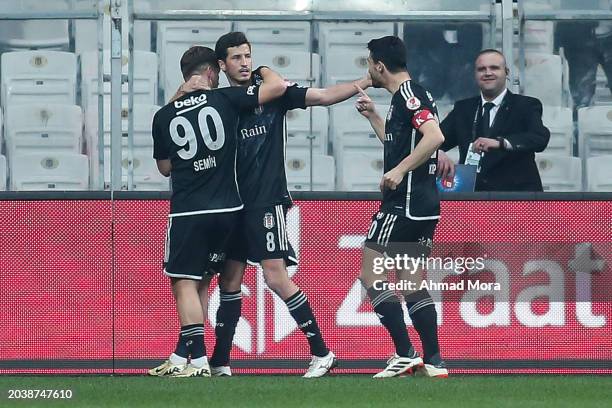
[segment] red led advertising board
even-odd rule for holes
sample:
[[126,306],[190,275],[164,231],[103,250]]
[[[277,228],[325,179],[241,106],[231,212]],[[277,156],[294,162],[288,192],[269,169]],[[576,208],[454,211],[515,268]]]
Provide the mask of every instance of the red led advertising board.
[[[144,373],[144,369],[173,351],[179,327],[167,278],[161,272],[168,203],[162,200],[123,200],[113,201],[78,200],[48,201],[1,201],[0,294],[0,373]],[[431,291],[437,303],[441,349],[452,371],[470,373],[612,373],[612,278],[611,271],[612,203],[603,201],[444,201],[434,245],[475,245],[489,255],[479,276],[484,283],[499,282],[501,290],[493,294],[480,287],[462,291]],[[360,264],[360,248],[378,203],[374,201],[298,201],[288,214],[287,228],[290,240],[299,255],[300,265],[288,269],[291,276],[308,296],[328,346],[338,355],[341,372],[374,372],[393,351],[392,344],[357,282]],[[260,269],[249,267],[243,287],[243,316],[238,326],[232,357],[238,372],[300,372],[309,358],[306,342],[281,301],[266,288]],[[215,341],[212,326],[220,296],[213,280],[206,336],[209,355]],[[443,282],[457,282],[462,278],[449,271],[431,270],[427,275]],[[419,350],[418,337],[407,319],[411,338]]]

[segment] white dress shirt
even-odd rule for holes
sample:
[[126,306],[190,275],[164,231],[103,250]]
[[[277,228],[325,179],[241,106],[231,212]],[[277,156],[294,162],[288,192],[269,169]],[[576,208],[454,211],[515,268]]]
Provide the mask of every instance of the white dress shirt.
[[[489,127],[492,127],[497,113],[500,107],[503,100],[507,93],[507,88],[505,88],[501,94],[491,101],[486,101],[481,92],[481,97],[482,107],[485,103],[490,102],[494,104],[494,107],[490,109]],[[511,150],[512,146],[508,140],[504,138],[504,146],[507,150]],[[484,115],[484,108],[483,113]]]
[[[483,107],[485,103],[490,102],[494,104],[495,105],[490,111],[490,116],[489,127],[491,127],[494,122],[495,117],[504,98],[507,93],[507,88],[502,91],[503,92],[494,99],[491,101],[487,101],[481,93],[481,97],[482,105]],[[483,110],[483,115],[484,113],[484,108]]]

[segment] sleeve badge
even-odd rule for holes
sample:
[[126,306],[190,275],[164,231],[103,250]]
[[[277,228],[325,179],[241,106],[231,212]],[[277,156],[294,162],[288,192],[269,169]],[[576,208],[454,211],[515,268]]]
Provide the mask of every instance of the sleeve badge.
[[416,110],[421,106],[421,102],[420,101],[417,97],[413,96],[411,97],[409,97],[406,101],[406,107],[410,110]]

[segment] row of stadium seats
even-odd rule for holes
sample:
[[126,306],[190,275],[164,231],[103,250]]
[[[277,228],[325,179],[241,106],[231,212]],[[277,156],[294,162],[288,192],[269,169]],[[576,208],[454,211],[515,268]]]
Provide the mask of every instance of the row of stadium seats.
[[[53,185],[52,180],[61,181],[73,174],[76,182],[74,189],[101,189],[105,187],[99,182],[102,162],[104,167],[103,183],[106,187],[110,181],[110,115],[105,111],[104,124],[104,139],[99,147],[97,128],[98,124],[97,111],[91,110],[84,115],[78,105],[52,104],[25,104],[23,105],[11,105],[6,111],[4,127],[4,148],[8,161],[9,189],[73,189],[69,182]],[[159,106],[138,104],[134,106],[133,159],[133,171],[135,188],[141,189],[168,190],[168,180],[159,174],[152,156],[151,122]],[[127,184],[128,152],[128,132],[127,110],[123,110],[122,119],[122,152],[123,182]],[[20,180],[30,174],[35,180],[38,175],[42,176],[42,184],[24,186]],[[32,167],[23,167],[24,163],[33,163]],[[46,181],[50,182],[51,186],[44,187]],[[31,157],[24,161],[25,156]],[[99,154],[102,146],[103,153]]]
[[[360,68],[364,61],[359,58],[352,59],[356,51],[363,53],[368,39],[394,33],[402,37],[405,23],[375,22],[337,22],[225,21],[202,20],[198,21],[167,21],[161,22],[135,21],[133,42],[135,49],[143,51],[155,51],[160,55],[160,76],[173,82],[161,84],[162,89],[176,90],[176,81],[180,80],[178,61],[182,52],[193,44],[212,46],[221,34],[231,31],[244,31],[255,48],[255,55],[275,48],[281,51],[317,52],[327,64],[326,55],[342,63],[335,65],[329,73],[325,73],[326,83],[334,83],[333,77],[344,73],[332,71],[351,69],[351,60]],[[525,21],[523,25],[518,19],[514,19],[515,31],[522,30],[523,43],[519,43],[519,36],[514,36],[515,55],[519,55],[519,48],[528,53],[526,70],[534,70],[533,75],[528,74],[524,85],[527,93],[542,97],[544,104],[561,106],[555,102],[567,103],[567,66],[559,56],[555,56],[555,21]],[[26,20],[22,21],[6,21],[0,29],[0,50],[39,49],[68,49],[71,43],[68,20],[48,20],[42,21]],[[74,45],[77,53],[96,48],[98,33],[96,22],[80,20],[75,22]],[[597,79],[597,91],[595,103],[612,104],[612,97],[606,85],[605,75],[601,69]],[[561,7],[553,1],[529,1],[529,10],[552,11]],[[104,17],[103,30],[104,49],[110,49],[110,19],[106,8]],[[496,44],[502,44],[502,18],[496,18]],[[489,47],[490,29],[489,24],[483,24],[483,47]],[[437,23],[417,22],[412,21],[408,23],[430,28]],[[124,2],[122,9],[123,22],[128,21],[127,6]],[[124,29],[123,47],[128,48],[127,30]],[[499,2],[495,6],[494,13],[499,16],[502,12]],[[543,83],[537,80],[544,73],[549,82]],[[564,84],[561,97],[558,92],[560,83]],[[145,0],[138,7],[147,7]],[[23,6],[31,9],[32,5]],[[536,58],[529,58],[530,53]]]
[[[60,51],[44,51],[38,50],[9,52],[2,54],[1,74],[2,90],[2,106],[17,103],[24,103],[34,98],[42,102],[77,103],[77,54]],[[290,80],[306,86],[319,86],[322,69],[323,86],[327,86],[353,80],[364,75],[367,69],[367,52],[361,43],[350,48],[346,42],[334,47],[335,43],[330,41],[328,52],[322,55],[296,50],[273,47],[264,48],[255,54],[253,66],[268,65]],[[525,93],[539,98],[546,106],[567,106],[567,69],[559,55],[533,54],[527,56],[525,74]],[[134,51],[134,103],[158,104],[157,55],[151,52]],[[165,99],[169,98],[183,81],[177,62],[185,49],[186,42],[165,42],[160,54],[162,63],[159,68]],[[96,106],[98,90],[98,52],[85,52],[80,55],[80,80],[81,104],[86,110],[88,106]],[[104,75],[110,75],[110,55],[108,51],[103,51]],[[384,90],[372,89],[368,92],[373,99],[380,100],[387,98]],[[128,54],[124,51],[123,62],[123,74],[128,74]],[[104,82],[104,94],[108,104],[110,92],[110,82]],[[123,83],[123,104],[127,104],[128,85]],[[222,74],[223,85],[228,85]]]
[[609,174],[612,174],[612,155],[606,155],[591,157],[584,161],[577,157],[558,156],[549,154],[542,153],[536,155],[536,161],[545,191],[577,192],[582,191],[594,191],[598,192],[607,191],[612,191],[612,179]]
[[[270,65],[282,72],[287,78],[301,83],[330,85],[352,79],[365,73],[367,52],[366,45],[368,39],[401,31],[402,25],[391,23],[339,23],[323,22],[318,24],[318,54],[310,54],[313,35],[309,22],[273,22],[251,21],[247,22],[215,21],[195,21],[191,22],[160,22],[157,26],[157,48],[160,59],[159,73],[162,80],[160,83],[166,98],[174,92],[180,83],[181,78],[178,61],[184,50],[195,43],[213,47],[216,40],[220,35],[233,29],[245,31],[254,47],[255,64]],[[552,54],[551,47],[540,42],[544,41],[540,37],[550,32],[549,22],[530,22],[530,31],[533,35],[536,47],[528,41],[524,82],[525,93],[539,97],[546,106],[565,106],[569,103],[567,79],[567,65],[561,56]],[[152,78],[149,71],[156,67],[151,62],[152,55],[144,57],[146,51],[138,51],[136,55],[136,76],[144,69],[143,78]],[[92,62],[95,70],[97,60],[94,55]],[[32,39],[32,45],[44,45]],[[64,65],[70,68],[70,61]],[[538,29],[540,23],[546,25]],[[149,103],[160,103],[155,100]],[[380,96],[375,92],[374,97]]]
[[[36,51],[22,51],[6,52],[1,55],[1,105],[5,108],[12,105],[38,103],[56,103],[73,105],[77,103],[77,84],[80,84],[81,104],[84,109],[92,108],[97,109],[98,87],[98,52],[83,52],[78,59],[76,54],[62,51]],[[151,52],[137,51],[134,55],[135,62],[134,93],[134,102],[144,104],[157,104],[157,56]],[[103,57],[104,62],[103,73],[107,77],[111,73],[109,52],[104,50]],[[106,105],[110,104],[110,82],[103,82],[103,93]],[[125,76],[128,72],[128,55],[125,51],[122,60],[122,71]],[[128,85],[126,81],[122,86],[123,104],[127,106],[128,92]],[[77,76],[77,67],[80,68],[80,82]]]
[[[311,162],[308,152],[298,152],[287,155],[286,164],[289,189],[293,191],[311,191],[310,174],[312,168],[312,191],[377,191],[382,171],[382,157],[372,152],[354,152],[344,154],[342,163],[337,167],[333,156],[314,154]],[[89,190],[89,164],[96,159],[83,154],[62,152],[36,152],[16,153],[10,158],[8,190]],[[544,191],[612,191],[612,155],[591,157],[583,163],[580,158],[537,153],[536,159],[544,187]],[[158,174],[153,158],[135,155],[134,172],[134,190],[168,190],[168,181]],[[0,155],[0,190],[7,189],[7,164],[5,156]],[[587,170],[583,178],[583,166]],[[124,176],[123,183],[128,182]]]
[[[367,121],[356,112],[351,102],[335,105],[329,109],[318,107],[304,111],[298,109],[288,113],[287,117],[289,125],[288,144],[290,149],[309,149],[311,137],[313,147],[317,153],[328,154],[331,144],[335,153],[347,148],[358,147],[368,150],[381,148]],[[75,151],[80,144],[80,130],[83,122],[80,107],[75,105],[43,103],[36,98],[26,104],[12,104],[4,109],[7,122],[4,132],[0,132],[0,144],[4,134],[7,141],[7,150],[22,143],[32,143],[18,136],[17,129],[29,126],[34,131],[39,128],[43,134],[46,126],[54,127],[71,135],[78,135],[70,142]],[[612,153],[612,108],[603,106],[581,108],[578,113],[578,125],[581,157]],[[545,153],[572,155],[574,127],[571,109],[545,106],[543,117],[544,124],[551,130],[551,140]],[[97,135],[97,110],[92,108],[86,112],[87,121],[86,136]],[[145,138],[149,119],[148,115],[141,118],[135,112],[136,129],[140,126]],[[50,148],[63,148],[65,142],[61,138],[44,136]],[[106,104],[105,111],[106,131],[109,131],[109,112]],[[387,109],[387,105],[381,105],[377,107],[383,115]],[[143,108],[136,106],[135,111]],[[141,102],[135,105],[144,106]]]
[[[96,109],[83,114],[79,106],[62,104],[24,104],[10,106],[5,110],[4,121],[0,112],[0,146],[3,145],[11,169],[18,156],[25,153],[55,153],[86,154],[89,158],[88,171],[91,181],[85,188],[101,189],[107,186],[110,180],[110,116],[107,108],[104,113],[104,140],[101,154],[98,139],[98,117]],[[367,166],[378,176],[382,168],[376,161],[382,157],[382,146],[366,120],[362,118],[349,102],[328,108],[316,107],[305,110],[294,110],[287,113],[287,149],[289,157],[309,155],[311,145],[315,156],[333,155],[338,182],[332,184],[338,189],[349,190],[358,188],[354,179],[357,171],[351,167],[356,162],[374,163]],[[134,125],[133,141],[134,177],[143,188],[168,189],[167,180],[159,175],[152,161],[152,149],[151,126],[153,116],[159,107],[155,105],[136,104],[133,111]],[[600,107],[592,107],[579,110],[580,149],[583,158],[612,154],[612,108]],[[570,110],[566,108],[551,108],[545,107],[544,123],[551,128],[551,143],[545,154],[570,157],[573,129]],[[122,141],[124,176],[126,183],[128,139],[127,109],[122,114]],[[103,160],[104,170],[103,183],[100,182],[100,160]],[[325,185],[329,185],[329,175],[335,172],[325,171]],[[387,108],[383,105],[378,108],[383,115]],[[321,159],[326,164],[330,159]]]

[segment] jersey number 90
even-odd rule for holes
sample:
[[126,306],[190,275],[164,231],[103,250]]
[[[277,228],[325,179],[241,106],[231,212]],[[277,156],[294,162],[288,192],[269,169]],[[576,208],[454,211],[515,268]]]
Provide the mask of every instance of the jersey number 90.
[[[198,114],[198,126],[204,143],[209,150],[214,151],[221,149],[225,141],[225,134],[222,120],[217,110],[212,107],[208,106],[201,109]],[[170,134],[173,141],[176,145],[184,148],[177,152],[178,156],[185,161],[191,159],[196,155],[198,147],[198,141],[196,137],[195,129],[189,120],[183,116],[177,116],[170,122],[169,129]],[[208,120],[209,116],[212,120],[212,124],[215,128],[216,140],[212,139]],[[178,131],[179,127],[182,127],[184,131],[184,136],[181,136]]]

